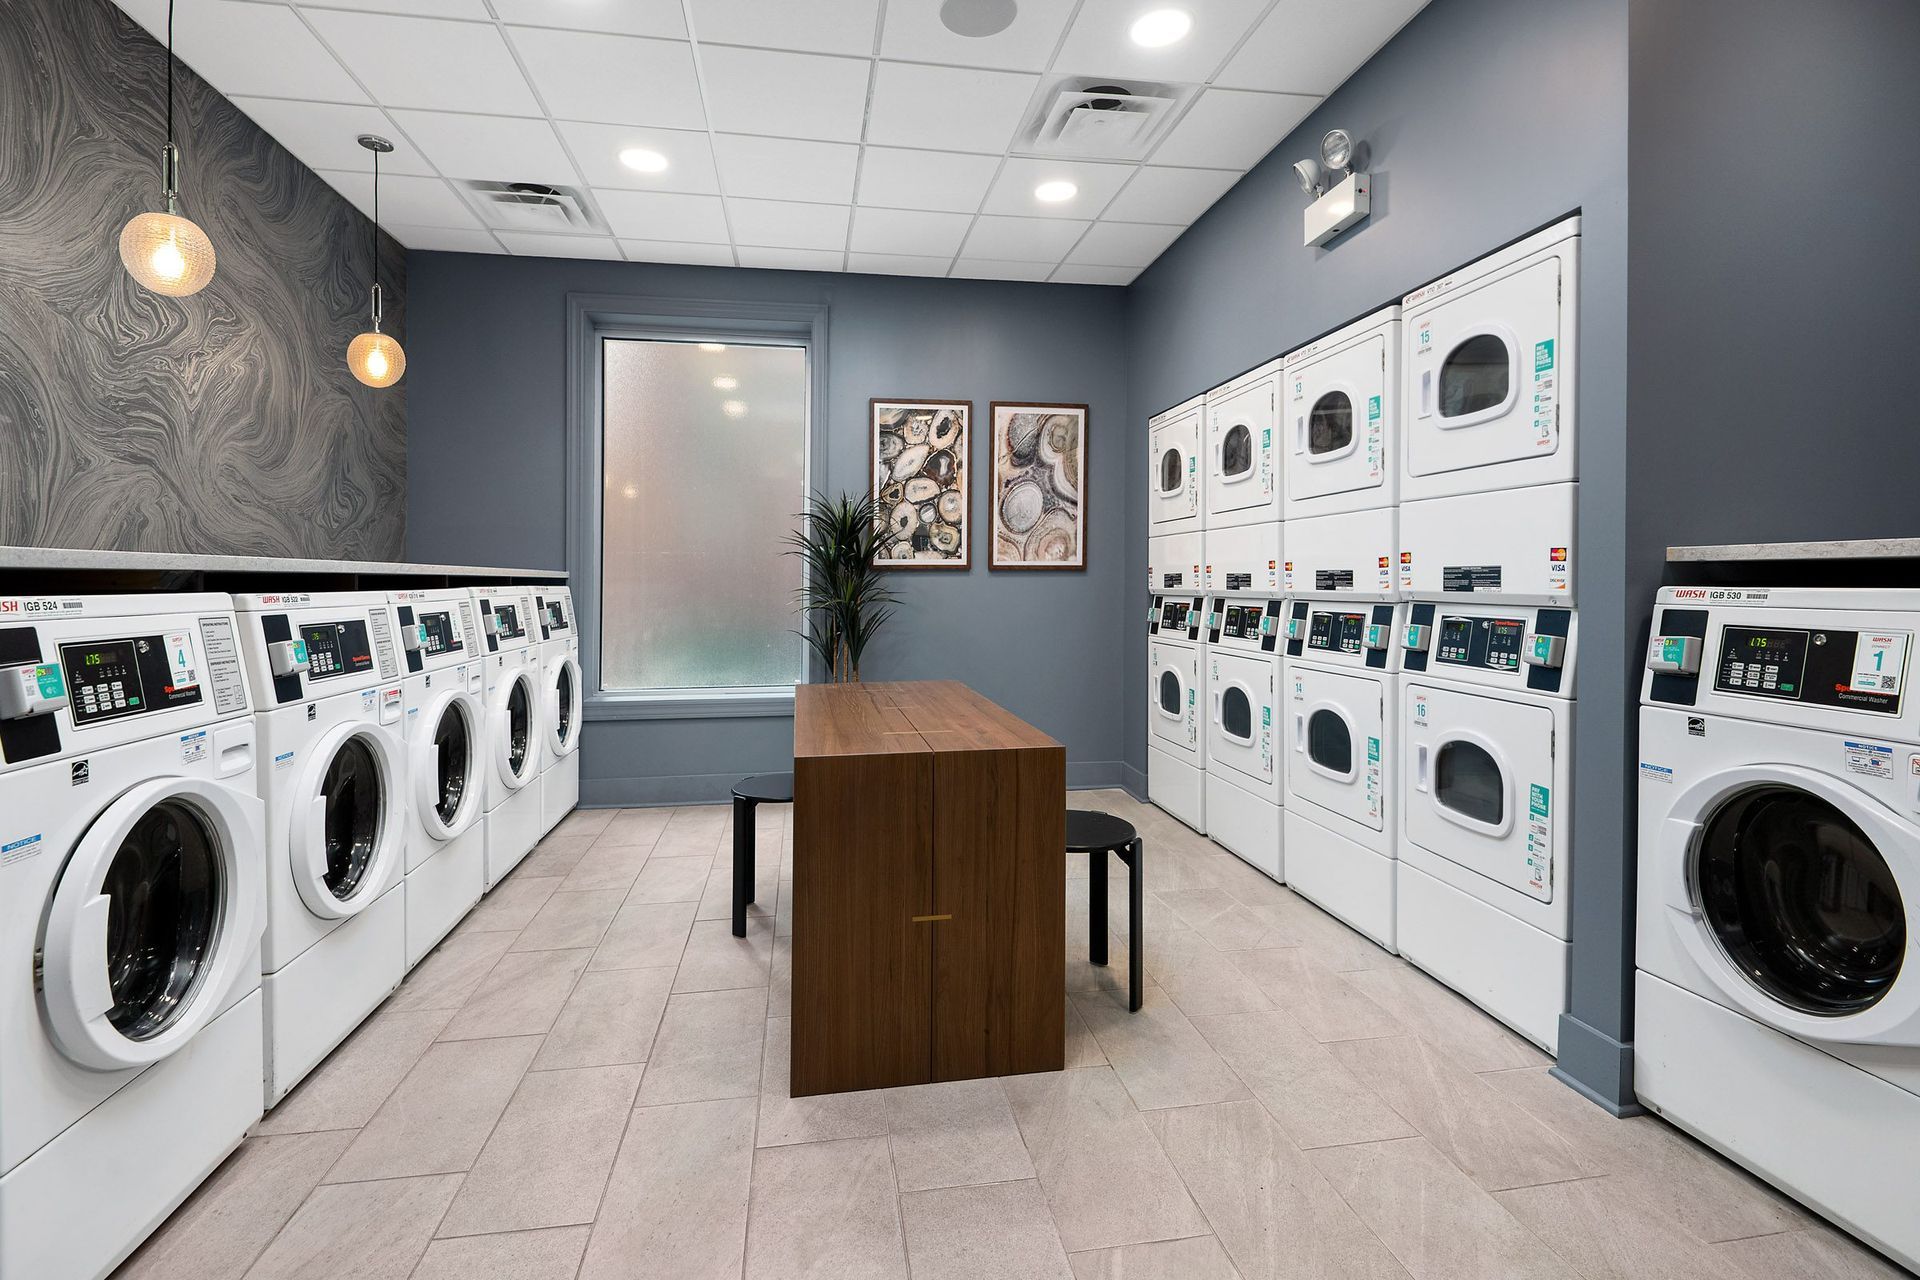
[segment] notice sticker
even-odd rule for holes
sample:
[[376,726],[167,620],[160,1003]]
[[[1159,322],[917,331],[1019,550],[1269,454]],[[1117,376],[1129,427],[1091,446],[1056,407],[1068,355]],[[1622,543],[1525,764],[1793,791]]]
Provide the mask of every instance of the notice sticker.
[[1673,770],[1669,767],[1661,766],[1647,762],[1639,762],[1639,775],[1642,781],[1670,785],[1673,781]]
[[1879,744],[1850,741],[1844,741],[1843,754],[1848,771],[1859,775],[1878,778],[1891,778],[1893,774],[1893,752],[1891,747]]
[[208,734],[205,729],[179,735],[181,764],[193,764],[204,760],[208,757],[209,747]]
[[37,833],[30,836],[20,838],[0,845],[0,867],[9,866],[42,852],[42,834]]

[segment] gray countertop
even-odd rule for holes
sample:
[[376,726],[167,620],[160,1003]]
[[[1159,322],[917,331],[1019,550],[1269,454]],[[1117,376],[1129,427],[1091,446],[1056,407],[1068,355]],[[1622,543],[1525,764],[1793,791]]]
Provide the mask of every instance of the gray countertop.
[[1676,546],[1667,548],[1667,561],[1672,562],[1728,562],[1751,561],[1909,559],[1920,559],[1920,538],[1890,538],[1836,541]]
[[200,555],[155,552],[0,546],[0,569],[51,570],[137,571],[227,574],[257,574],[270,573],[387,576],[419,576],[564,582],[568,575],[563,571],[528,568],[288,558],[260,556]]

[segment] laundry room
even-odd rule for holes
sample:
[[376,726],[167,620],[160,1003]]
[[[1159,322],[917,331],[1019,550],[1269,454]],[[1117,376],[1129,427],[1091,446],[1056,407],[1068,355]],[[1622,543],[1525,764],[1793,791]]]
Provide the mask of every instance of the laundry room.
[[1920,12],[1904,0],[278,0],[0,0],[0,1280],[944,1277],[1895,1277],[1920,1271],[1920,593],[1919,448],[1897,349],[1920,292]]

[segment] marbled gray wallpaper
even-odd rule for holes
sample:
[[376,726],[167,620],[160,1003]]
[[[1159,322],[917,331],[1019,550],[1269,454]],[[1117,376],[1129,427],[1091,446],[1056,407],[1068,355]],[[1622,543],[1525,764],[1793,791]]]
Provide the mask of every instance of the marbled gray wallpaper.
[[[192,298],[172,299],[146,292],[125,275],[116,250],[120,227],[136,212],[160,207],[159,153],[164,141],[164,50],[106,0],[0,0],[0,544],[220,553],[402,559],[406,486],[405,383],[382,392],[362,387],[345,369],[345,347],[365,325],[370,253],[367,219],[183,65],[176,65],[176,134],[182,150],[182,207],[212,238],[219,262],[212,284]],[[387,288],[387,328],[404,340],[404,249],[383,236],[380,271]]]

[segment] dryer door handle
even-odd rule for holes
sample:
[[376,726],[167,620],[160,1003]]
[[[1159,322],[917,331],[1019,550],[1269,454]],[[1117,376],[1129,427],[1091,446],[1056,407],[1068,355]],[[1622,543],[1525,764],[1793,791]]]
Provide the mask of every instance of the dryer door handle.
[[1421,371],[1418,417],[1423,418],[1431,417],[1433,412],[1433,391],[1434,369],[1429,366]]
[[1426,794],[1430,789],[1430,746],[1426,743],[1418,743],[1416,748],[1415,790]]
[[1223,725],[1223,693],[1217,690],[1212,693],[1212,714],[1213,722],[1217,725]]
[[1304,413],[1296,418],[1296,425],[1295,442],[1293,451],[1295,455],[1302,455],[1306,454],[1308,437],[1307,424],[1307,417]]

